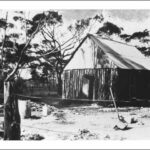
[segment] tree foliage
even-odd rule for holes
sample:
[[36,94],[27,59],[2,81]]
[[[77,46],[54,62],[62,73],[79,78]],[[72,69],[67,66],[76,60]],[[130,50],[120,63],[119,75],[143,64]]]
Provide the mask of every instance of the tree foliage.
[[[102,15],[97,15],[92,18],[87,18],[79,20],[78,20],[73,24],[69,25],[68,28],[64,28],[62,15],[55,11],[47,11],[45,14],[46,22],[45,20],[44,26],[41,31],[42,39],[41,43],[36,43],[35,42],[34,47],[36,50],[36,54],[40,56],[39,57],[43,59],[45,63],[41,62],[45,67],[42,67],[43,71],[43,76],[45,72],[47,75],[46,68],[49,70],[49,73],[53,73],[56,72],[58,82],[60,81],[61,83],[61,75],[63,71],[64,68],[72,55],[74,51],[76,46],[83,38],[88,32],[95,23],[96,22],[102,23],[103,19],[104,19]],[[38,21],[39,19],[38,15],[39,16],[44,15],[40,14],[37,14],[34,21]],[[62,87],[61,86],[59,83],[58,87]]]
[[122,27],[118,27],[118,26],[110,22],[105,22],[102,27],[99,28],[97,32],[97,34],[102,35],[103,34],[107,34],[109,36],[114,35],[112,34],[120,35],[123,29]]
[[13,18],[15,22],[11,23],[8,23],[8,11],[6,14],[6,19],[2,18],[0,19],[1,21],[0,20],[1,33],[3,30],[3,35],[1,35],[0,47],[1,49],[1,63],[3,67],[3,71],[4,71],[3,75],[6,75],[6,80],[12,79],[15,75],[19,69],[23,67],[29,63],[35,60],[36,58],[31,55],[30,50],[32,48],[32,44],[31,42],[32,40],[39,31],[43,25],[44,21],[44,20],[42,17],[39,22],[34,22],[34,17],[31,19],[26,19],[24,12],[14,14]]
[[136,44],[136,48],[142,53],[146,56],[150,56],[150,31],[146,29],[142,31],[134,32],[134,33],[130,35],[126,34],[122,34],[121,33],[120,38],[129,43],[130,42],[135,41],[137,41],[135,42],[139,44]]

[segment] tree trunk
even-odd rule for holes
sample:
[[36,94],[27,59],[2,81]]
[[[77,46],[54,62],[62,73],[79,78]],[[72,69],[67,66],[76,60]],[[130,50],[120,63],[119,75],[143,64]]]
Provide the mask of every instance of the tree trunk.
[[18,103],[17,98],[14,94],[14,92],[13,83],[8,81],[9,82],[4,82],[4,140],[20,140],[20,117],[18,107]]
[[57,87],[58,91],[58,95],[61,96],[62,96],[62,81],[61,74],[57,74],[58,83]]

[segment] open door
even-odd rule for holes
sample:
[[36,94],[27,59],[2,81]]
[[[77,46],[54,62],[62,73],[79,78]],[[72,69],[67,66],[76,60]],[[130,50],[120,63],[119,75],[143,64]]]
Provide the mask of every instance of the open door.
[[83,78],[82,93],[84,98],[89,99],[93,99],[93,95],[94,85],[94,76],[90,75],[84,75]]

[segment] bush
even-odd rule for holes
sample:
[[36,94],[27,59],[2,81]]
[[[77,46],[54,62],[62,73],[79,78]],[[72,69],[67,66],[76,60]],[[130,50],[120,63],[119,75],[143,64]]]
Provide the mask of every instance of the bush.
[[26,85],[25,80],[19,77],[16,81],[15,79],[14,87],[17,94],[22,94],[25,90],[27,88]]

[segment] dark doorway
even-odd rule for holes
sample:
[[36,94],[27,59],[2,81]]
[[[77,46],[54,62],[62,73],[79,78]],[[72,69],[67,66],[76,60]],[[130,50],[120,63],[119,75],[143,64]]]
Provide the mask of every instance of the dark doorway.
[[94,81],[94,76],[86,74],[83,76],[82,94],[83,94],[82,97],[83,99],[83,97],[89,99],[93,99],[93,95]]

